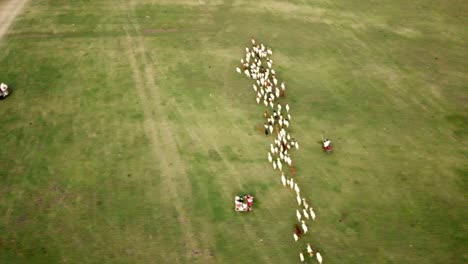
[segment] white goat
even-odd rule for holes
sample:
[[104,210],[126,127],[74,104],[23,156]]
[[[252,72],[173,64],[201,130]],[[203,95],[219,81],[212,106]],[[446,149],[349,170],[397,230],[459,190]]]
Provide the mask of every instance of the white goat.
[[304,220],[302,220],[302,228],[304,232],[305,235],[308,231],[308,228],[307,227]]
[[302,215],[300,214],[299,210],[296,210],[296,216],[299,222],[301,221],[301,219]]
[[316,258],[319,263],[320,264],[321,264],[323,259],[322,258],[321,254],[318,252],[316,254]]
[[315,221],[316,216],[315,212],[314,212],[312,207],[309,207],[309,212],[312,219],[313,220]]
[[299,194],[299,192],[296,197],[296,198],[298,205],[301,205],[302,200]]
[[308,219],[309,219],[309,215],[305,209],[303,209],[303,213],[305,218]]
[[307,251],[312,258],[313,255],[313,251],[309,243],[307,243]]

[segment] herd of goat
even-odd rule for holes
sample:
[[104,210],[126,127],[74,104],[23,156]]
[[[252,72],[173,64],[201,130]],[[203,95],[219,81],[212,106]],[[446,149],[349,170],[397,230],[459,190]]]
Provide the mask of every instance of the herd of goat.
[[[290,154],[291,149],[299,149],[299,144],[286,130],[289,126],[291,119],[288,103],[284,105],[274,102],[281,97],[285,97],[285,92],[286,86],[284,82],[279,83],[273,65],[273,60],[269,57],[273,54],[271,49],[262,44],[258,44],[254,38],[251,38],[252,48],[245,47],[245,58],[241,59],[242,68],[236,66],[236,71],[240,74],[244,73],[249,78],[255,81],[252,87],[256,95],[256,100],[257,104],[263,103],[267,108],[264,113],[265,120],[264,127],[259,129],[267,135],[276,133],[276,137],[271,145],[268,154],[268,160],[272,165],[273,169],[281,171],[281,183],[285,186],[295,191],[297,203],[300,208],[296,210],[296,216],[301,228],[296,225],[296,230],[293,234],[294,241],[298,241],[302,234],[306,234],[308,231],[306,220],[315,220],[316,215],[312,207],[309,206],[305,198],[301,197],[300,188],[293,178],[287,178],[283,170],[283,162],[289,165],[292,175],[295,171]],[[314,252],[308,242],[306,250],[310,257],[313,258]],[[322,257],[320,253],[316,251],[315,256],[318,262],[322,264]],[[305,261],[302,249],[299,255],[301,262]],[[271,107],[271,114],[268,112]]]

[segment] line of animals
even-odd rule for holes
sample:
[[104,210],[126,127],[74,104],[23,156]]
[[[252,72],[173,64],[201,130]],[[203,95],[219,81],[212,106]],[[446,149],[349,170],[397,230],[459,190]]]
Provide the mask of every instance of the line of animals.
[[[256,100],[257,104],[263,103],[267,109],[264,112],[265,123],[259,127],[259,131],[268,135],[276,133],[276,137],[273,144],[270,145],[270,150],[267,155],[268,160],[272,165],[273,169],[281,171],[281,181],[282,185],[295,191],[297,203],[300,208],[296,210],[296,214],[297,220],[301,225],[295,224],[296,231],[293,234],[293,239],[297,242],[302,235],[308,232],[306,221],[312,220],[315,221],[316,215],[313,208],[309,206],[305,198],[301,197],[300,189],[297,182],[292,178],[287,178],[283,170],[283,162],[289,166],[291,174],[295,174],[296,170],[293,165],[290,153],[293,149],[299,150],[299,144],[286,129],[290,126],[291,116],[289,112],[290,108],[288,104],[283,105],[274,102],[281,97],[286,97],[286,86],[285,82],[279,82],[276,76],[276,72],[273,68],[273,61],[270,57],[273,53],[270,48],[258,43],[253,37],[251,40],[252,48],[245,47],[245,58],[241,59],[242,67],[236,67],[236,71],[240,74],[244,73],[246,77],[254,80],[255,82],[252,87],[256,95]],[[307,244],[306,251],[310,258],[313,258],[314,252],[308,242]],[[315,252],[315,258],[321,264],[323,260],[320,252]],[[304,253],[301,249],[299,256],[301,263],[305,261]]]

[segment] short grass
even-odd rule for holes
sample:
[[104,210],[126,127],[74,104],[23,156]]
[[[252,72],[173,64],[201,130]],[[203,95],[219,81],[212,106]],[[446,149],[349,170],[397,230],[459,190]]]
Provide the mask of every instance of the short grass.
[[[0,102],[0,263],[294,263],[299,261],[298,253],[307,241],[321,251],[326,263],[466,263],[467,259],[468,119],[467,98],[467,3],[460,1],[402,0],[364,1],[284,1],[158,0],[154,1],[102,0],[59,1],[37,0],[31,2],[0,44],[0,78],[14,88],[12,96]],[[295,244],[292,238],[295,210],[293,194],[280,186],[279,175],[268,166],[266,155],[271,139],[258,134],[256,127],[262,120],[262,108],[255,104],[250,82],[233,71],[252,35],[272,47],[275,65],[281,79],[287,82],[287,98],[293,116],[291,130],[302,146],[293,156],[298,172],[296,178],[318,215],[305,239]],[[238,214],[233,211],[232,198],[236,193],[254,193],[258,201],[252,214]],[[318,143],[322,134],[329,136],[335,144],[335,153],[324,156]]]

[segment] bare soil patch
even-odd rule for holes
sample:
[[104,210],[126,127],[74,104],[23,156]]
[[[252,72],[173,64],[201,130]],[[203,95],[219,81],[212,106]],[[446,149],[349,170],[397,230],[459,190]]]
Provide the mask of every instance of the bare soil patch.
[[0,40],[1,40],[17,16],[18,16],[29,1],[30,0],[8,0],[0,2]]

